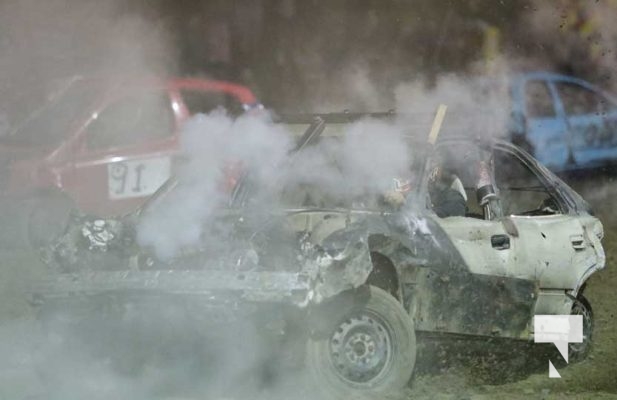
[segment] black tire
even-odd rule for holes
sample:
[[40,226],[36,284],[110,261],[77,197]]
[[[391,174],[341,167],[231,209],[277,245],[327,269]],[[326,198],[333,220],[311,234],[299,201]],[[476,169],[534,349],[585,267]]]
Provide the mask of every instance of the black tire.
[[33,199],[31,202],[25,217],[27,243],[33,250],[38,251],[52,243],[56,239],[65,232],[74,208],[73,202],[68,198],[61,194],[49,194]]
[[571,311],[572,315],[583,315],[583,343],[569,343],[569,362],[576,362],[584,360],[589,354],[591,350],[592,344],[594,325],[594,320],[592,308],[588,300],[581,294],[575,299]]
[[[316,384],[322,391],[325,398],[336,399],[360,398],[364,396],[378,398],[401,389],[405,387],[412,375],[416,357],[416,342],[414,326],[411,318],[398,301],[387,292],[377,287],[368,286],[368,300],[360,304],[356,304],[329,325],[329,329],[322,335],[309,337],[307,349],[307,359],[308,367]],[[330,306],[336,307],[336,302]]]

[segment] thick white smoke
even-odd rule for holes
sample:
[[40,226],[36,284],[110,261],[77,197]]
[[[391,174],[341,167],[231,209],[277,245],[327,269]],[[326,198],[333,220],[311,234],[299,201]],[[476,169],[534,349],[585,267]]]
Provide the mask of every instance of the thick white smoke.
[[269,122],[269,116],[246,114],[234,120],[223,110],[218,110],[208,115],[198,114],[186,123],[183,129],[181,145],[183,164],[179,166],[177,187],[144,215],[138,230],[138,240],[143,245],[152,246],[159,257],[166,259],[172,257],[183,247],[198,244],[205,225],[215,211],[224,205],[225,201],[229,199],[229,185],[227,180],[234,177],[230,176],[229,169],[239,169],[234,166],[251,171],[257,181],[265,184],[275,179],[279,167],[292,145],[292,138],[281,129]]
[[168,259],[176,255],[182,248],[198,245],[207,229],[230,196],[228,184],[230,166],[250,172],[252,184],[258,189],[253,195],[259,204],[252,204],[253,208],[274,212],[280,205],[277,201],[285,188],[301,185],[314,185],[324,188],[336,198],[350,200],[362,196],[374,196],[390,187],[394,178],[407,176],[412,157],[410,146],[403,137],[405,129],[402,125],[375,120],[361,120],[346,127],[341,137],[323,141],[296,154],[290,155],[294,139],[283,124],[273,123],[268,115],[245,115],[234,120],[223,111],[216,111],[207,115],[195,115],[185,126],[182,133],[182,165],[178,168],[178,185],[146,212],[138,227],[138,239],[141,245],[152,247],[159,258]]
[[178,187],[168,195],[143,218],[138,230],[139,243],[154,249],[157,256],[166,259],[174,257],[182,248],[197,245],[220,208],[229,198],[229,187],[225,187],[226,171],[232,165],[251,172],[251,178],[259,189],[255,195],[261,203],[256,206],[266,212],[275,210],[282,205],[275,202],[285,188],[300,184],[320,187],[348,204],[383,192],[392,185],[392,178],[409,176],[411,163],[416,154],[405,136],[411,136],[423,141],[430,128],[437,106],[442,102],[449,106],[441,135],[485,136],[505,136],[510,115],[507,74],[502,74],[483,79],[452,75],[441,76],[431,88],[419,80],[400,84],[394,92],[399,117],[390,122],[379,120],[363,119],[345,126],[335,139],[329,138],[288,158],[294,139],[284,124],[274,123],[268,114],[247,114],[234,120],[223,111],[194,116],[182,129],[182,156],[185,161],[178,171]]
[[292,169],[285,174],[285,182],[291,185],[295,183],[310,184],[325,188],[335,196],[349,200],[362,195],[374,195],[384,191],[392,185],[392,178],[407,176],[412,158],[412,148],[404,136],[410,133],[396,121],[386,121],[374,119],[362,119],[347,126],[336,140],[324,140],[317,145],[302,152],[294,161]]
[[471,137],[502,137],[506,135],[510,115],[509,80],[510,76],[505,71],[488,76],[470,76],[450,74],[438,77],[434,85],[427,88],[426,82],[419,80],[402,83],[396,87],[395,92],[397,111],[402,114],[402,118],[417,132],[427,132],[429,128],[436,109],[439,104],[446,104],[448,109],[442,129],[442,135],[457,135]]

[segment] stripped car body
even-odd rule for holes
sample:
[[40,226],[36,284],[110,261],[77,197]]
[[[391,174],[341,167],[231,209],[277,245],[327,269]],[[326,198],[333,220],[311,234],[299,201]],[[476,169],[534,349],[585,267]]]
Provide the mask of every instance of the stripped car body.
[[[502,140],[449,139],[439,142],[420,163],[415,186],[402,207],[385,206],[373,208],[310,206],[290,208],[255,218],[247,214],[245,202],[250,196],[250,185],[241,182],[234,193],[230,208],[222,211],[220,217],[231,236],[221,235],[223,242],[234,244],[219,252],[206,248],[188,250],[174,260],[160,261],[134,244],[132,226],[140,216],[138,212],[122,222],[102,221],[95,236],[83,226],[96,224],[95,217],[78,216],[67,233],[50,249],[48,261],[60,272],[34,286],[35,294],[46,301],[104,295],[116,298],[154,295],[190,296],[193,301],[236,309],[246,304],[281,305],[290,312],[282,316],[304,321],[311,335],[330,335],[333,326],[313,319],[336,308],[337,319],[372,295],[366,287],[378,287],[402,306],[413,329],[422,332],[532,340],[534,314],[570,314],[590,275],[605,266],[605,255],[600,241],[603,234],[601,222],[592,215],[587,204],[574,191],[524,151]],[[454,150],[461,154],[456,169],[468,196],[466,215],[439,218],[432,209],[429,190],[431,169]],[[328,121],[354,121],[366,115],[316,115],[300,141],[299,152],[319,137]],[[516,170],[514,162],[527,177],[505,174]],[[171,181],[154,198],[174,189]],[[391,118],[392,114],[370,114],[372,118]],[[519,181],[518,186],[507,186],[509,181]],[[346,368],[339,371],[349,381]],[[521,203],[535,202],[532,209]],[[479,175],[477,165],[486,167]],[[515,196],[525,194],[521,201]]]

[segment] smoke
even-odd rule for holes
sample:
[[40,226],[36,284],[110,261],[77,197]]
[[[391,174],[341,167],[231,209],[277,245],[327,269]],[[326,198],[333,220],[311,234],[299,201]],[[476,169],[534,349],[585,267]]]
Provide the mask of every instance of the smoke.
[[218,324],[212,319],[186,313],[186,302],[179,308],[174,308],[168,298],[163,301],[149,300],[146,307],[140,307],[138,313],[127,307],[124,313],[108,318],[103,308],[96,308],[96,303],[92,302],[78,314],[79,310],[69,307],[47,310],[43,321],[20,320],[0,325],[0,397],[18,400],[32,399],[63,400],[99,399],[146,400],[181,398],[222,399],[256,398],[261,399],[316,398],[309,395],[300,376],[301,369],[285,372],[286,382],[278,382],[284,371],[277,369],[280,344],[258,331],[250,320]]
[[342,67],[334,71],[327,77],[319,77],[311,88],[307,95],[312,101],[308,108],[314,112],[341,112],[345,110],[360,111],[371,111],[392,109],[395,105],[391,87],[375,77],[371,72],[371,68],[362,60],[353,59],[349,61]]
[[[304,342],[299,337],[293,337],[291,347],[282,339],[280,321],[269,319],[277,313],[257,313],[251,318],[241,317],[229,323],[224,321],[232,312],[227,305],[218,310],[204,309],[200,301],[146,298],[138,304],[93,299],[74,305],[60,303],[43,311],[43,322],[29,321],[13,322],[0,326],[0,376],[12,381],[1,388],[0,393],[10,398],[81,399],[138,399],[199,398],[315,399],[318,395],[308,382],[300,360],[293,361],[294,368],[281,368],[292,354],[301,354]],[[250,177],[256,189],[249,212],[275,212],[288,205],[279,198],[290,187],[309,185],[324,186],[338,201],[349,202],[359,197],[374,196],[391,186],[392,178],[407,174],[415,153],[402,136],[408,131],[396,121],[386,122],[370,119],[360,120],[344,128],[337,137],[326,137],[314,146],[294,154],[294,137],[289,126],[273,122],[269,114],[246,114],[234,120],[221,109],[206,115],[197,115],[187,122],[182,133],[182,149],[177,186],[145,213],[138,227],[138,239],[142,245],[153,248],[159,257],[166,259],[176,256],[185,247],[198,245],[201,240],[213,240],[211,229],[229,197],[229,188],[224,184],[237,174],[234,168],[250,171]]]
[[139,225],[138,240],[143,245],[152,246],[160,258],[167,259],[173,256],[183,247],[198,244],[207,221],[213,217],[213,213],[229,199],[229,179],[235,179],[232,164],[241,165],[244,170],[251,171],[252,176],[259,185],[266,185],[276,179],[277,170],[292,146],[291,136],[275,125],[271,123],[268,115],[259,116],[247,114],[234,120],[223,110],[217,110],[208,115],[198,114],[186,123],[183,129],[181,142],[183,164],[179,166],[177,187],[157,204],[151,212],[147,213]]
[[486,76],[470,76],[450,74],[439,76],[433,86],[427,86],[427,82],[418,80],[399,84],[395,89],[396,109],[416,132],[428,132],[435,112],[439,104],[446,104],[448,108],[441,134],[445,136],[450,135],[469,137],[503,137],[508,133],[507,128],[510,116],[509,76],[506,71]]
[[[136,314],[129,306],[117,305],[121,320],[106,317],[103,303],[85,309],[85,322],[74,324],[66,321],[63,314],[50,313],[44,326],[34,321],[4,321],[0,328],[0,397],[15,398],[76,399],[153,399],[179,395],[204,398],[234,396],[289,399],[304,397],[295,384],[302,380],[287,370],[284,375],[293,387],[263,389],[264,374],[276,374],[278,344],[267,342],[251,323],[219,327],[204,310],[194,310],[181,319],[182,309],[168,309],[165,301],[145,299],[150,312]],[[345,139],[312,149],[290,162],[288,156],[293,146],[293,137],[284,127],[273,123],[268,115],[245,115],[234,121],[221,110],[207,115],[197,115],[184,125],[182,135],[182,164],[178,166],[178,186],[143,216],[137,231],[140,244],[153,248],[160,259],[171,259],[185,247],[199,244],[229,196],[228,179],[236,177],[238,169],[251,172],[251,180],[258,189],[256,208],[270,211],[278,207],[268,201],[277,198],[283,188],[297,184],[324,184],[346,200],[364,193],[376,193],[386,187],[392,177],[405,173],[410,156],[398,135],[402,128],[374,121],[355,124]],[[42,3],[31,0],[13,0],[0,5],[1,51],[14,56],[0,58],[1,67],[0,84],[3,93],[11,93],[16,104],[1,104],[0,129],[8,130],[44,100],[54,79],[72,75],[102,72],[110,75],[145,74],[174,68],[175,51],[170,48],[172,39],[164,24],[152,25],[146,15],[120,13],[123,2],[110,2],[54,0]],[[348,86],[358,89],[359,98],[371,99],[373,90],[368,75],[359,69],[346,81]],[[367,108],[378,105],[372,101]]]
[[366,119],[346,126],[337,139],[329,138],[296,154],[290,154],[294,139],[285,124],[274,124],[268,114],[247,114],[234,120],[220,109],[207,115],[199,114],[187,122],[182,133],[182,164],[179,168],[177,186],[159,201],[145,214],[138,227],[138,239],[141,245],[150,246],[161,259],[171,259],[183,248],[198,245],[214,222],[230,195],[228,181],[241,169],[250,173],[251,187],[255,189],[251,196],[251,212],[272,213],[284,206],[280,201],[281,195],[288,189],[303,185],[318,188],[328,193],[337,203],[350,205],[353,200],[365,196],[376,196],[391,187],[393,178],[408,176],[412,157],[411,148],[404,138],[405,128],[397,123]]
[[[335,203],[345,205],[375,197],[390,187],[393,177],[406,177],[417,153],[401,136],[426,137],[438,103],[450,106],[441,135],[498,136],[505,134],[509,111],[506,73],[484,79],[463,75],[441,75],[431,84],[421,79],[403,83],[390,90],[407,73],[408,65],[399,61],[396,73],[388,63],[394,56],[378,64],[379,51],[371,56],[377,66],[354,59],[344,64],[310,60],[320,54],[320,46],[306,47],[303,42],[292,47],[308,53],[296,58],[299,74],[279,81],[277,85],[307,75],[305,96],[315,111],[386,110],[394,105],[404,116],[392,123],[366,119],[350,125],[337,139],[326,139],[290,158],[294,137],[286,126],[274,123],[269,115],[246,115],[234,120],[222,111],[196,116],[183,127],[177,186],[144,214],[137,231],[139,244],[153,249],[158,258],[169,261],[187,247],[198,246],[202,240],[213,240],[217,216],[229,199],[229,181],[238,177],[238,171],[250,171],[250,178],[256,190],[250,212],[273,213],[289,205],[283,198],[286,188],[316,185],[335,197]],[[0,397],[13,398],[77,399],[154,399],[180,395],[204,398],[228,397],[282,399],[303,397],[294,372],[270,370],[277,365],[278,343],[267,342],[250,322],[228,327],[218,327],[203,310],[191,310],[182,318],[164,301],[146,300],[152,311],[137,316],[130,307],[122,311],[127,317],[114,323],[96,309],[90,310],[87,323],[63,328],[51,335],[32,321],[6,323],[0,330]],[[9,130],[40,98],[52,78],[103,70],[111,74],[143,74],[174,69],[176,58],[172,35],[162,19],[154,26],[146,14],[119,13],[123,2],[11,0],[0,5],[0,51],[13,56],[0,58],[0,88],[12,98],[24,98],[0,107],[0,132]],[[292,386],[264,389],[265,374],[285,378]],[[300,97],[295,90],[280,90],[289,99]],[[62,315],[53,315],[50,324],[55,326],[64,322]],[[397,76],[388,80],[373,73],[377,68],[379,73]],[[320,36],[320,42],[339,42],[328,36]]]
[[305,184],[321,187],[340,199],[351,199],[364,195],[375,195],[388,189],[392,183],[392,178],[408,175],[413,155],[410,145],[404,138],[405,128],[394,121],[388,122],[367,118],[346,126],[341,132],[339,140],[324,140],[316,146],[301,153],[294,162],[293,168],[284,176],[284,180],[288,185]]
[[[222,110],[205,115],[196,115],[186,123],[181,134],[183,163],[177,170],[178,183],[176,188],[161,199],[143,218],[138,228],[138,238],[141,245],[151,247],[160,259],[170,260],[184,248],[196,246],[218,226],[214,223],[218,212],[230,198],[229,181],[237,177],[240,170],[249,171],[253,189],[251,211],[263,214],[273,213],[290,204],[280,204],[287,188],[312,187],[314,193],[309,193],[314,205],[320,204],[320,192],[327,192],[330,204],[345,206],[362,203],[375,198],[392,186],[394,178],[408,178],[412,173],[409,169],[417,155],[405,136],[423,140],[429,131],[438,105],[444,103],[449,106],[441,136],[500,137],[506,136],[510,113],[508,74],[504,72],[483,78],[460,75],[443,75],[431,86],[420,80],[400,83],[393,92],[399,116],[392,121],[364,119],[340,128],[338,124],[331,124],[326,128],[325,139],[297,154],[290,154],[294,138],[291,125],[274,123],[270,114],[249,114],[233,119]],[[375,88],[366,75],[360,74],[358,92],[369,98]],[[328,137],[334,130],[336,138]]]
[[168,21],[160,17],[155,25],[150,21],[147,9],[136,4],[130,6],[121,1],[95,1],[51,0],[43,2],[32,0],[9,0],[0,3],[0,50],[4,56],[0,58],[0,91],[4,94],[0,100],[0,129],[16,125],[36,108],[40,107],[53,88],[55,81],[76,75],[93,76],[107,75],[112,76],[143,75],[174,70],[176,54],[173,44],[173,37],[168,28]]

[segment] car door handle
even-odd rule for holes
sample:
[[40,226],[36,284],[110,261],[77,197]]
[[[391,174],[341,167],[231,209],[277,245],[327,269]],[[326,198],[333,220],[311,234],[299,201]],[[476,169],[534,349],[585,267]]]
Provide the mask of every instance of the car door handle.
[[575,250],[583,250],[586,246],[583,235],[572,235],[571,234],[570,239],[572,246]]
[[491,236],[491,243],[492,247],[498,250],[502,250],[509,249],[510,247],[510,238],[509,236],[504,234],[499,234],[501,235],[495,235]]

